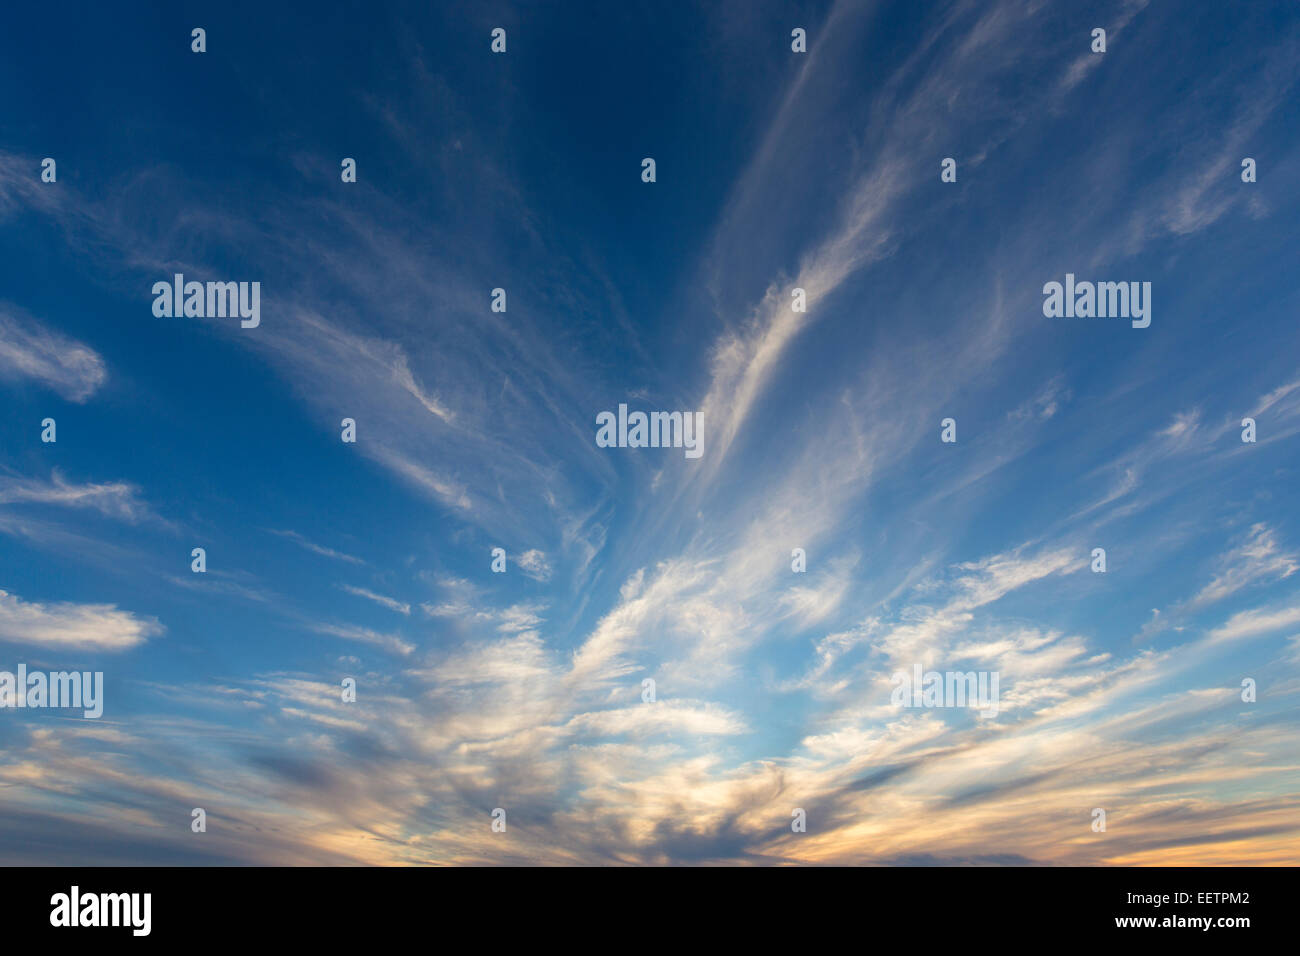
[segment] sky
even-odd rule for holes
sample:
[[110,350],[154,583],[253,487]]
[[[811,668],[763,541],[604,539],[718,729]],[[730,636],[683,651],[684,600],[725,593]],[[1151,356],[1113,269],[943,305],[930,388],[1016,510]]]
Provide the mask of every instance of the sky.
[[[0,670],[102,672],[103,716],[56,708],[0,708],[0,863],[13,864],[1269,865],[1300,861],[1300,340],[1296,226],[1300,216],[1300,12],[1294,3],[1044,2],[630,3],[197,4],[13,9],[0,51]],[[187,281],[259,282],[261,320],[155,314],[153,285],[180,272]],[[597,445],[597,416],[619,408],[699,413],[702,451]],[[1150,283],[1149,320],[1045,315],[1045,284],[1081,281]],[[997,712],[898,700],[896,674],[996,674]]]

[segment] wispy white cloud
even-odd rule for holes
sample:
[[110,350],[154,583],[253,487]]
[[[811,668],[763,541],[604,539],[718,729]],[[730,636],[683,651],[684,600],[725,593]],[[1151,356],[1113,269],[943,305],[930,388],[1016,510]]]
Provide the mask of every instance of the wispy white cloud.
[[0,303],[0,378],[11,380],[33,380],[51,389],[69,401],[83,403],[102,387],[108,376],[105,361],[93,348],[51,329],[20,309]]
[[398,613],[409,616],[411,608],[409,603],[403,602],[367,589],[344,584],[339,584],[341,589],[351,594],[364,598]]
[[131,522],[135,522],[151,516],[151,511],[140,498],[140,488],[128,482],[74,483],[69,481],[56,469],[49,480],[0,476],[0,504],[34,504],[93,509],[107,516]]
[[1188,602],[1187,610],[1194,610],[1222,600],[1254,584],[1262,582],[1287,578],[1300,569],[1300,553],[1283,551],[1277,540],[1276,531],[1263,523],[1253,525],[1244,540],[1225,555],[1220,562],[1220,569],[1213,579]]
[[360,565],[365,563],[362,559],[313,542],[293,530],[271,530],[272,534],[286,538],[298,544],[302,547],[314,553],[353,564]]
[[355,626],[327,624],[322,623],[312,626],[312,630],[321,634],[371,645],[401,656],[408,656],[415,650],[414,645],[393,634],[386,634],[367,628]]
[[1225,623],[1209,632],[1207,639],[1210,643],[1216,643],[1260,636],[1292,627],[1300,623],[1300,606],[1269,609],[1258,609],[1240,612],[1231,616]]
[[383,447],[377,447],[372,453],[376,458],[415,486],[449,507],[462,511],[470,511],[473,507],[473,502],[466,488],[396,451]]
[[531,549],[519,555],[517,561],[523,573],[535,580],[544,582],[550,579],[553,571],[545,553],[537,549]]
[[40,603],[27,601],[9,592],[0,590],[0,640],[45,649],[68,649],[115,652],[129,650],[164,632],[157,619],[118,609],[115,604],[88,604],[69,602]]

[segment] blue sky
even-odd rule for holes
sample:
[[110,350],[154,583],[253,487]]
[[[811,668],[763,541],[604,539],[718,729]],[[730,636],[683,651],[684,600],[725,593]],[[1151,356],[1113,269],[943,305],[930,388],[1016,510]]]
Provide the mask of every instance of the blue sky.
[[[1294,863],[1300,843],[1300,604],[1298,291],[1300,17],[1293,4],[1001,3],[380,4],[327,13],[294,4],[177,4],[164,11],[16,10],[0,64],[0,668],[103,671],[106,712],[97,721],[55,710],[0,710],[0,857],[12,863]],[[180,271],[187,279],[261,282],[261,322],[153,315],[151,287]],[[595,417],[618,407],[702,412],[705,451],[596,447]],[[999,673],[1000,712],[893,707],[891,675],[913,668]],[[1078,279],[1151,282],[1151,322],[1043,316],[1043,284]],[[357,183],[340,181],[341,158],[357,159]],[[190,52],[191,28],[206,29],[207,52]],[[193,807],[207,810],[207,833],[190,832]],[[207,573],[190,572],[193,547],[206,549]],[[357,443],[339,440],[343,417],[357,421]],[[807,30],[808,53],[791,52],[793,28]]]

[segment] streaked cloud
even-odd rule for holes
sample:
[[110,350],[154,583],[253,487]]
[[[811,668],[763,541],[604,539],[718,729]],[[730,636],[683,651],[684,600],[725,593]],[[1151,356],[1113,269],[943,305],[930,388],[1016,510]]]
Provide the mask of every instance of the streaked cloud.
[[116,652],[129,650],[162,633],[163,629],[157,619],[122,610],[113,604],[83,604],[71,602],[44,603],[25,600],[15,594],[0,590],[0,641],[43,649],[67,649]]
[[140,498],[140,489],[129,482],[74,483],[69,481],[55,468],[49,480],[0,476],[0,504],[31,504],[93,509],[107,516],[131,522],[139,521],[151,515],[150,509]]
[[402,602],[390,597],[362,588],[344,584],[339,584],[340,589],[356,596],[361,597],[401,614],[409,616],[411,608],[409,603]]
[[92,348],[48,327],[20,309],[0,303],[0,378],[12,381],[32,380],[52,390],[70,402],[85,403],[108,379],[107,367],[102,357]]
[[300,534],[290,530],[272,530],[271,533],[291,540],[308,550],[319,555],[347,562],[353,564],[360,565],[365,563],[362,559],[319,544],[311,541]]

